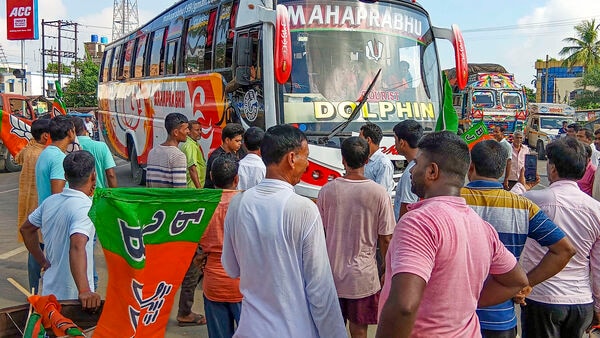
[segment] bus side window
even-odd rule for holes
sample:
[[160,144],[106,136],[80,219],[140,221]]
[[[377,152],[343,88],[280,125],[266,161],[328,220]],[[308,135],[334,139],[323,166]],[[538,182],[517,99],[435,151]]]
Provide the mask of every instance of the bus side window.
[[178,64],[177,60],[178,52],[177,54],[179,38],[171,41],[170,40],[167,44],[166,62],[165,60],[166,68],[166,74],[168,75],[173,74],[177,74],[178,73],[177,64]]
[[164,48],[163,47],[165,28],[161,28],[153,33],[152,38],[150,53],[150,61],[148,75],[152,77],[161,74],[165,71],[161,69],[161,63],[165,61],[163,61]]
[[217,13],[217,9],[210,10],[207,29],[207,35],[205,51],[204,56],[204,70],[208,70],[212,69],[213,53],[213,48],[214,36]]
[[208,13],[203,13],[189,19],[187,23],[187,31],[185,40],[184,55],[184,73],[197,73],[205,69],[204,66],[204,57],[207,35],[207,27],[206,23],[209,17]]
[[120,78],[125,79],[127,79],[131,77],[131,68],[132,60],[134,56],[134,49],[136,40],[130,40],[126,45],[125,52],[123,56],[123,64],[122,71],[120,74]]
[[109,79],[109,70],[110,62],[112,59],[113,48],[108,50],[106,50],[103,56],[102,64],[100,74],[100,82],[107,82]]
[[111,63],[110,76],[110,80],[117,80],[117,76],[118,72],[119,64],[121,53],[121,45],[117,45],[119,46],[116,46],[113,52]]
[[233,39],[234,35],[233,31],[235,23],[235,17],[237,10],[238,2],[230,3],[225,4],[220,7],[219,20],[216,32],[215,65],[215,69],[230,67],[232,63],[233,45]]
[[143,77],[144,73],[144,68],[145,60],[144,56],[146,47],[147,35],[143,35],[138,37],[136,41],[136,47],[135,56],[133,59],[133,78],[139,78]]

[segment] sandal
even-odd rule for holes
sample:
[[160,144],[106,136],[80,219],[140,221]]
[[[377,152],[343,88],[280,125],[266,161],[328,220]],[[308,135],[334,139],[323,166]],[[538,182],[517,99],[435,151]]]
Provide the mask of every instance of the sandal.
[[191,326],[195,326],[206,325],[206,319],[204,315],[192,313],[191,315],[193,316],[193,320],[177,320],[178,324],[178,326],[182,327]]

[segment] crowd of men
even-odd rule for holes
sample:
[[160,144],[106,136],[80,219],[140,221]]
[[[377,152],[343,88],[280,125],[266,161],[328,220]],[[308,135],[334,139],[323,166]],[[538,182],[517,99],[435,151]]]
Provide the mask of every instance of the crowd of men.
[[[222,129],[222,144],[205,159],[197,144],[201,126],[176,112],[165,116],[166,141],[149,151],[147,169],[147,187],[223,189],[223,196],[202,238],[182,282],[177,319],[179,325],[208,325],[209,337],[347,337],[346,324],[352,338],[366,337],[368,326],[377,324],[377,337],[517,337],[517,321],[521,320],[522,337],[580,337],[600,320],[600,202],[592,197],[597,179],[591,131],[572,130],[546,147],[549,188],[531,190],[540,180],[525,181],[523,160],[528,152],[521,133],[515,132],[512,144],[505,141],[502,127],[494,131],[495,140],[480,141],[471,150],[459,136],[447,131],[424,134],[421,126],[413,120],[402,121],[393,128],[396,150],[409,161],[392,201],[394,164],[378,148],[384,132],[372,122],[361,127],[359,136],[343,138],[340,147],[345,174],[322,187],[316,202],[296,194],[294,188],[308,168],[308,139],[298,128],[280,124],[265,131],[230,123]],[[22,179],[36,180],[38,202],[28,201],[20,231],[33,260],[46,270],[42,293],[55,293],[59,299],[80,298],[85,308],[99,306],[91,249],[95,230],[87,215],[96,185],[117,186],[111,162],[104,155],[104,147],[92,142],[71,118],[57,117],[44,125],[35,121],[31,128],[35,140],[24,150]],[[202,280],[205,315],[192,312],[195,288]],[[77,137],[82,150],[64,154]],[[515,306],[521,306],[521,318],[516,317]],[[49,136],[52,144],[43,149]]]

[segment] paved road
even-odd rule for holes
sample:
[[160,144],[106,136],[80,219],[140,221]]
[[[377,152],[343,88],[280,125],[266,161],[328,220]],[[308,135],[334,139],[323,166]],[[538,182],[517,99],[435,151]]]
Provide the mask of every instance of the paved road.
[[[20,293],[6,280],[11,277],[28,289],[28,282],[26,265],[27,259],[27,253],[25,248],[22,244],[17,242],[16,230],[18,185],[19,173],[4,173],[0,174],[0,308],[12,306],[26,303],[26,298]],[[206,326],[182,327],[177,327],[176,316],[177,307],[176,303],[171,314],[171,318],[167,331],[166,337],[171,338],[186,336],[203,337],[208,337]],[[100,279],[99,284],[99,292],[104,299],[107,277],[107,271],[102,252],[98,245],[95,251],[95,258]],[[129,163],[118,159],[116,170],[120,186],[133,186],[130,177]],[[194,312],[204,313],[202,299],[202,291],[198,290],[195,296]]]
[[[19,173],[0,173],[0,308],[23,304],[26,300],[6,279],[10,276],[27,288],[28,282],[26,268],[27,254],[24,246],[17,242],[16,235],[17,202]],[[178,337],[185,336],[208,337],[206,327],[188,327],[182,328],[178,327],[175,319],[177,306],[175,305],[171,314],[171,319],[167,331],[166,337]],[[100,247],[95,250],[95,257],[100,278],[99,287],[100,294],[104,297],[107,278],[105,262]],[[129,163],[118,159],[116,170],[120,186],[133,186],[130,177]],[[548,185],[546,174],[546,161],[538,161],[538,171],[542,179],[540,188]],[[194,311],[203,313],[202,296],[201,290],[197,290]],[[369,331],[369,337],[374,336],[375,327],[371,327]]]

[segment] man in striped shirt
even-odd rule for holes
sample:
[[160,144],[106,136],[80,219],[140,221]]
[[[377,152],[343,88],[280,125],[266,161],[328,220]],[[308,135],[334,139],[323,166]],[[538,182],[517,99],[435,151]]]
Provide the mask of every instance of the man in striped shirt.
[[183,114],[177,113],[171,113],[166,116],[164,124],[168,135],[167,140],[150,151],[148,155],[147,166],[147,173],[146,182],[148,187],[166,187],[185,188],[187,184],[186,171],[187,173],[187,163],[185,155],[178,147],[179,143],[185,142],[189,133],[188,119]]
[[[147,164],[147,186],[152,187],[175,188],[187,188],[187,162],[185,154],[178,147],[179,143],[185,142],[189,134],[189,126],[187,117],[179,113],[171,113],[166,116],[164,124],[168,135],[166,141],[154,148],[149,152]],[[194,298],[195,288],[201,277],[201,271],[192,261],[183,279],[181,287],[177,319],[179,326],[196,325],[202,325],[206,324],[206,320],[203,315],[194,313],[191,310]]]
[[[471,151],[471,164],[468,172],[469,184],[461,190],[461,195],[472,209],[495,228],[501,241],[506,247],[518,260],[528,238],[535,240],[542,246],[548,247],[547,252],[534,268],[527,272],[530,288],[557,274],[568,262],[575,253],[573,246],[562,230],[555,225],[538,206],[526,198],[504,190],[502,185],[498,180],[504,172],[507,161],[507,154],[501,144],[493,139],[476,144]],[[511,300],[494,306],[478,309],[477,313],[481,325],[483,338],[498,337],[516,337],[517,320],[515,314],[513,301]],[[529,287],[524,291],[531,291]]]

